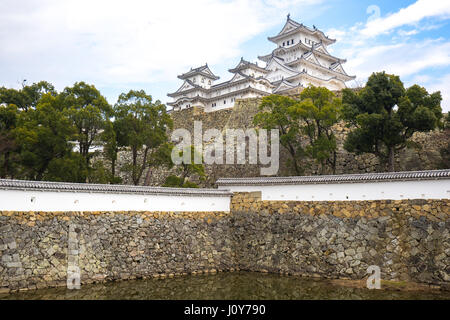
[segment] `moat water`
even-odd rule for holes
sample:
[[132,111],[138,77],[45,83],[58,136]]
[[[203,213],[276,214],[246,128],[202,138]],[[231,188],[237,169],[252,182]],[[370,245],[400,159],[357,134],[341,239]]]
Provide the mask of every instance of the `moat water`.
[[179,300],[183,299],[194,300],[271,300],[338,299],[350,299],[354,300],[365,299],[420,299],[424,300],[437,299],[450,300],[450,292],[435,290],[418,291],[376,290],[371,290],[364,288],[353,288],[332,284],[326,280],[307,279],[298,277],[248,272],[234,272],[203,275],[192,275],[161,279],[135,280],[111,282],[97,284],[83,285],[80,290],[69,290],[62,287],[36,290],[6,294],[0,294],[0,299],[31,300],[80,300],[84,299],[105,300],[127,299],[140,300]]

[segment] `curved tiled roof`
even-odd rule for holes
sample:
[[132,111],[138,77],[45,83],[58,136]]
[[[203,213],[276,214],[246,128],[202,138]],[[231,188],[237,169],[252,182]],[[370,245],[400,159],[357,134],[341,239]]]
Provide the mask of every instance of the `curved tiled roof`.
[[34,181],[0,179],[0,189],[13,189],[18,190],[41,191],[74,192],[105,193],[119,193],[167,195],[203,196],[228,196],[231,194],[228,190],[184,188],[175,188],[155,187],[143,186],[121,185],[97,184],[70,183],[60,182]]
[[289,18],[288,18],[286,23],[285,26],[289,23],[290,23],[295,27],[292,29],[284,33],[282,31],[286,28],[284,27],[276,36],[270,37],[267,39],[273,42],[274,42],[279,38],[293,34],[297,32],[301,29],[304,30],[310,34],[318,34],[320,38],[324,41],[330,44],[334,43],[337,41],[335,39],[331,39],[327,36],[321,31],[316,28],[312,29]]
[[425,180],[446,179],[450,179],[450,169],[445,169],[441,170],[419,171],[394,172],[360,174],[338,175],[308,176],[278,177],[266,177],[244,178],[221,178],[217,181],[217,185],[223,186],[232,185],[278,185],[301,184],[318,184],[341,183],[355,183],[372,182],[414,180]]
[[303,55],[300,57],[285,64],[290,65],[294,65],[303,62],[317,67],[323,70],[329,71],[337,76],[345,78],[342,80],[346,81],[349,81],[356,78],[356,76],[350,76],[345,73],[342,73],[335,70],[330,67],[328,68],[319,64],[306,60],[305,55]]
[[193,76],[197,74],[200,74],[212,79],[217,80],[221,78],[213,74],[211,70],[209,68],[207,62],[205,65],[192,69],[189,71],[178,76],[179,79],[183,79],[183,80],[189,77]]
[[234,68],[227,70],[231,73],[235,73],[239,72],[239,70],[250,68],[254,68],[262,72],[266,72],[268,71],[264,68],[256,64],[243,59],[243,57],[241,57],[241,59],[237,66]]
[[305,54],[308,52],[314,51],[315,54],[318,54],[333,61],[340,61],[341,63],[345,63],[347,59],[341,59],[331,55],[332,54],[322,52],[316,49],[322,47],[326,50],[322,43],[314,44],[311,46],[306,45],[305,43],[300,40],[299,42],[291,46],[275,48],[272,52],[273,53],[263,56],[258,56],[259,59],[263,61],[267,60],[272,55],[276,55],[280,52],[284,51],[287,52],[299,48],[305,49]]
[[343,83],[344,83],[343,81],[339,79],[334,76],[327,79],[320,78],[313,75],[309,74],[305,71],[302,71],[295,75],[279,80],[272,82],[272,84],[277,85],[283,80],[290,81],[291,81],[299,77],[305,76],[306,77],[322,81],[330,82],[328,81],[335,80],[340,81]]
[[[207,89],[202,87],[199,85],[194,83],[190,80],[189,79],[185,79],[185,81],[180,87],[178,90],[172,93],[168,93],[167,96],[171,97],[175,97],[184,94],[194,91],[198,90],[207,91]],[[183,90],[181,90],[186,82],[192,86],[193,87]]]
[[[188,98],[190,97],[182,97],[173,102],[170,102],[166,104],[170,106],[175,106],[181,101],[201,101],[205,103],[206,103],[222,99],[222,98],[239,94],[244,92],[251,91],[259,94],[263,96],[269,95],[271,93],[264,91],[260,90],[249,85],[248,86],[238,90],[225,93],[218,96],[210,97],[208,98],[202,97],[198,95],[194,97]],[[233,84],[242,82],[239,80],[235,82],[233,82]],[[251,78],[254,80],[260,81],[257,79]],[[248,79],[242,79],[244,82]]]

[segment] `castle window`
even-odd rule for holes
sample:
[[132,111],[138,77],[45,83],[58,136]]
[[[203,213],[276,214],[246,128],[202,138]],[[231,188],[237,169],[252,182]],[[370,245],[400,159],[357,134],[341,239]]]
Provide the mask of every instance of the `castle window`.
[[226,104],[226,100],[224,100],[224,106]]
[[211,85],[211,80],[210,81],[209,79],[208,84]]
[[294,43],[294,39],[292,39],[291,42],[292,45]]
[[282,45],[285,46],[285,42],[284,41]]

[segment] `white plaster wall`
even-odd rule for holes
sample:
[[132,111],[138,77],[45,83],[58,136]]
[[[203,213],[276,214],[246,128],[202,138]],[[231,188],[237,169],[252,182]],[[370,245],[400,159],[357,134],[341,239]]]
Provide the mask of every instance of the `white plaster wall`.
[[197,196],[155,195],[126,194],[73,192],[33,191],[10,190],[0,190],[0,210],[9,211],[222,211],[229,212],[230,208],[230,196],[208,196],[202,195]]
[[291,185],[257,186],[219,186],[219,189],[228,189],[233,192],[245,192],[262,191],[262,200],[281,200],[304,201],[343,201],[366,200],[391,200],[414,199],[450,199],[450,180],[438,180],[403,181],[383,182],[351,183],[331,184],[313,184]]
[[[231,101],[231,97],[227,97],[226,99],[221,98],[223,99],[216,100],[214,101],[218,104],[214,107],[211,107],[210,110],[211,112],[234,107],[235,103],[235,101]],[[224,100],[226,100],[226,104],[224,104]],[[236,99],[240,97],[236,97],[235,99]]]

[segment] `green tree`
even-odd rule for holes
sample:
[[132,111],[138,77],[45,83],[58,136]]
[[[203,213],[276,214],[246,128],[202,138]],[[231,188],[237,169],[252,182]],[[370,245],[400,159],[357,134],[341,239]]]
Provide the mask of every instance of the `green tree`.
[[151,152],[148,158],[148,168],[143,185],[147,186],[151,184],[151,178],[153,169],[160,167],[165,167],[169,169],[173,167],[173,163],[171,157],[171,153],[173,148],[173,144],[167,142],[162,144],[157,148]]
[[[49,162],[48,167],[43,176],[43,180],[49,181],[72,182],[84,183],[89,173],[86,165],[85,160],[79,153],[70,151],[63,156],[54,158]],[[92,182],[104,183],[106,179],[99,181],[94,181]]]
[[91,165],[89,169],[88,176],[89,174],[89,180],[91,183],[112,184],[117,184],[122,182],[121,178],[116,176],[112,176],[111,171],[106,168],[105,165],[104,161],[100,159],[95,159]]
[[158,100],[154,103],[151,96],[146,94],[144,90],[138,91],[131,90],[127,93],[121,94],[115,106],[115,119],[120,138],[120,146],[125,146],[131,148],[132,157],[131,162],[124,166],[125,170],[130,172],[133,183],[137,186],[142,176],[144,171],[148,167],[151,154],[168,141],[167,130],[172,128],[173,125],[170,117],[166,112],[166,107]]
[[410,139],[415,132],[433,130],[437,125],[442,115],[440,104],[442,99],[440,92],[429,94],[425,88],[415,85],[405,90],[404,86],[399,77],[382,72],[371,74],[365,87],[358,92],[346,88],[343,93],[343,116],[354,129],[348,135],[344,145],[345,149],[358,154],[365,153],[371,153],[377,156],[381,163],[386,164],[388,171],[395,171],[395,153],[411,145]]
[[341,105],[341,99],[335,97],[333,92],[324,87],[316,87],[312,86],[304,89],[300,95],[300,102],[291,107],[293,110],[291,113],[295,114],[299,119],[300,132],[304,134],[308,139],[308,143],[305,147],[306,154],[315,160],[320,166],[320,171],[323,175],[329,166],[334,174],[336,170],[336,161],[337,157],[336,150],[337,149],[336,138],[331,127],[338,122]]
[[112,109],[108,102],[94,86],[82,82],[78,82],[72,87],[66,87],[61,94],[65,108],[67,109],[67,115],[73,125],[76,129],[76,133],[74,137],[78,144],[79,152],[85,160],[87,168],[89,168],[91,158],[95,155],[91,150],[95,143],[100,143],[100,135],[105,125],[111,114]]
[[116,176],[116,167],[118,155],[120,148],[121,139],[119,135],[121,131],[117,129],[118,122],[108,121],[105,122],[104,130],[101,135],[101,139],[103,142],[103,158],[109,162],[111,170],[110,173],[110,180],[109,182],[113,184],[122,182],[120,178]]
[[22,89],[14,89],[2,87],[0,89],[0,104],[4,103],[8,105],[13,104],[19,109],[25,111],[35,108],[38,103],[40,99],[44,94],[48,94],[55,95],[57,94],[53,85],[45,81],[41,81],[28,86],[23,85]]
[[[54,96],[50,94],[44,94],[37,105],[35,109],[29,109],[28,112],[21,112],[18,119],[16,128],[14,132],[16,140],[20,142],[20,162],[23,167],[23,175],[27,178],[33,180],[42,180],[48,169],[52,161],[70,156],[73,145],[69,142],[74,133],[74,129],[66,115],[62,105],[60,96]],[[60,179],[64,180],[64,176]]]
[[190,161],[186,163],[183,161],[176,167],[177,175],[172,175],[167,177],[163,186],[168,187],[192,188],[196,188],[199,186],[195,183],[190,181],[189,178],[195,175],[202,181],[205,179],[205,173],[203,164],[203,160],[198,164],[194,163],[195,153],[196,155],[197,151],[193,145],[185,147],[183,150],[178,150],[178,156],[184,160],[183,155],[186,154],[190,154]]
[[275,129],[279,129],[280,139],[280,143],[288,152],[290,156],[292,165],[297,175],[303,174],[303,169],[301,165],[301,160],[305,155],[305,151],[302,146],[299,136],[300,132],[296,110],[298,102],[295,100],[289,97],[278,95],[270,95],[263,98],[259,106],[259,111],[255,116],[253,120],[254,124],[268,130]]
[[450,129],[450,111],[448,112],[447,113],[445,117],[443,117],[442,126],[443,129]]
[[0,178],[8,178],[6,177],[14,178],[16,165],[16,161],[14,161],[15,154],[18,148],[14,135],[14,130],[16,126],[18,115],[19,115],[17,107],[13,104],[7,105],[0,105]]

